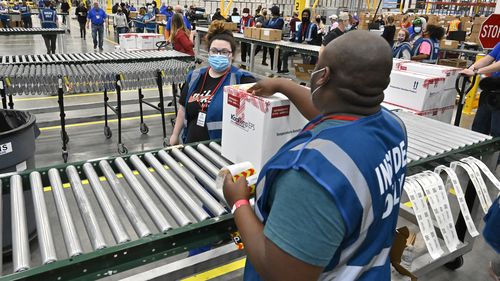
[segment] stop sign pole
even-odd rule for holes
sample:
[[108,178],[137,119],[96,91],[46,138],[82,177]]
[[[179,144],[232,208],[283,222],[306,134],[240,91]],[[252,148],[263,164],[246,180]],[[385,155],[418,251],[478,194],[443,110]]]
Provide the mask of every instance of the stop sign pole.
[[[481,26],[479,37],[479,40],[484,50],[485,49],[490,49],[494,48],[497,43],[500,42],[500,14],[492,14],[487,18]],[[500,2],[499,0],[497,3],[497,9]]]

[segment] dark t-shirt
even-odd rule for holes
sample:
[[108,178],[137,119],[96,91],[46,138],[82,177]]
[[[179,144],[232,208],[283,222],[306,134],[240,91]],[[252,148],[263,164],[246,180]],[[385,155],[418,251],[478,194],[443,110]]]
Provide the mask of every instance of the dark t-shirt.
[[329,32],[324,38],[322,44],[324,46],[328,45],[328,43],[329,43],[338,37],[344,34],[344,32],[343,32],[337,27]]
[[[210,139],[206,123],[204,127],[198,126],[197,123],[198,115],[201,110],[201,105],[204,105],[205,109],[204,112],[206,113],[212,97],[211,96],[212,92],[220,81],[224,76],[217,78],[213,78],[208,74],[201,94],[199,94],[203,83],[203,77],[200,78],[193,94],[192,92],[186,107],[186,98],[188,93],[189,87],[188,83],[184,84],[179,101],[180,105],[184,106],[187,113],[187,136],[186,143],[198,142],[208,140]],[[242,77],[240,83],[243,84],[256,82],[255,77]],[[219,95],[217,98],[223,99],[223,95]]]
[[390,45],[392,47],[394,42],[394,38],[396,29],[394,25],[387,25],[389,26],[385,26],[382,36]]

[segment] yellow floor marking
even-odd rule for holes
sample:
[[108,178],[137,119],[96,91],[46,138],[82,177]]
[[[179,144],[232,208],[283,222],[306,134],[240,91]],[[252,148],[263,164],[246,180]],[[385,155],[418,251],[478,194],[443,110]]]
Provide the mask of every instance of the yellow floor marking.
[[[409,201],[402,204],[405,205],[405,206],[410,208],[412,207],[412,203]],[[455,196],[456,196],[456,192],[455,192],[454,188],[450,188],[449,191],[449,193]],[[425,196],[426,201],[427,200],[427,196]]]
[[[85,122],[73,124],[69,124],[65,126],[66,128],[79,127],[85,126],[96,125],[104,124],[106,122],[103,120],[99,121],[95,121]],[[40,131],[42,131],[57,130],[61,128],[60,124],[55,126],[52,126],[40,128]],[[153,114],[151,115],[146,115],[142,118],[147,119],[156,118],[161,116],[161,114]],[[122,118],[122,121],[127,121],[136,120],[140,119],[140,116],[135,116],[137,117],[132,117]],[[118,122],[118,119],[111,119],[107,121],[109,122],[107,123],[114,123]],[[171,112],[173,113],[165,113],[164,115],[166,116],[175,115],[175,113]]]
[[[57,96],[43,96],[41,97],[34,97],[20,98],[16,98],[15,97],[14,102],[21,101],[28,101],[41,100],[56,99],[59,97]],[[100,95],[104,95],[104,93],[102,92],[93,92],[95,93],[90,93],[70,94],[66,94],[65,97],[66,98],[83,97]],[[136,92],[138,90],[123,90],[122,93]],[[144,91],[155,90],[158,88],[146,88],[142,90]],[[109,90],[108,95],[112,94],[116,94],[116,91],[110,91]]]
[[107,38],[104,38],[104,40],[115,45],[117,45],[119,44],[114,41]]
[[184,279],[181,280],[183,281],[198,281],[214,279],[215,278],[243,268],[245,266],[246,258],[241,259],[233,262],[207,271]]

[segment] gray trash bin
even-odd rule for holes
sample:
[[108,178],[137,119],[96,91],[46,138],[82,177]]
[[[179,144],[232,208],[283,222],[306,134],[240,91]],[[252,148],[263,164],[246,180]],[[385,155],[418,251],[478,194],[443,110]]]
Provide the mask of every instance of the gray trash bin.
[[[0,109],[0,174],[12,172],[19,172],[28,169],[36,168],[34,159],[35,151],[35,139],[41,133],[36,125],[36,120],[34,115],[28,112],[16,110],[6,110]],[[11,234],[11,227],[10,194],[3,194],[2,198],[3,216],[2,243],[4,255],[9,253],[11,248],[12,241]],[[34,207],[31,198],[31,191],[28,186],[25,186],[24,194],[26,205],[25,204],[28,226],[28,230],[31,240],[36,236],[36,224],[34,214]]]

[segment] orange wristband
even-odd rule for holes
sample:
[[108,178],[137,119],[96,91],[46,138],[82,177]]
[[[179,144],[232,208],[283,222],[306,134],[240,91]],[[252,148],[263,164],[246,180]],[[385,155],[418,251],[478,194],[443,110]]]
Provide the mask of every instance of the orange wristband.
[[241,199],[241,200],[236,201],[233,206],[231,212],[233,215],[237,209],[242,206],[246,205],[250,205],[250,202],[249,201],[245,199]]

